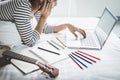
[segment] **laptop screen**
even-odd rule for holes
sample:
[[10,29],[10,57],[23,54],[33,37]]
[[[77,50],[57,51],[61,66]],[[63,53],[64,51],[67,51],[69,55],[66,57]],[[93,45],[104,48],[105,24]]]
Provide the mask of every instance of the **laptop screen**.
[[104,44],[111,32],[117,20],[117,19],[106,7],[103,13],[101,19],[100,17],[100,21],[99,21],[95,30],[97,36],[101,44],[101,45],[105,45]]

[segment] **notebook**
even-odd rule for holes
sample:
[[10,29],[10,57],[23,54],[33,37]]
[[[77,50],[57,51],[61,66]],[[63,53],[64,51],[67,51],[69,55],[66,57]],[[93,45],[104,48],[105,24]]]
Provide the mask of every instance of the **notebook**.
[[86,30],[86,39],[79,39],[75,40],[75,38],[73,38],[69,35],[71,34],[66,33],[66,44],[68,48],[74,48],[89,49],[102,49],[102,47],[103,47],[111,32],[114,26],[117,21],[116,15],[115,17],[113,14],[113,12],[112,14],[108,8],[105,8],[99,21],[95,29],[96,30]]
[[[25,56],[27,56],[33,58],[33,59],[37,59],[39,61],[45,64],[51,64],[51,65],[68,58],[67,52],[68,53],[68,49],[66,48],[65,49],[60,49],[60,50],[58,50],[55,48],[54,47],[47,43],[47,41],[40,42],[40,43],[34,46],[36,46],[22,50],[22,52],[18,54],[21,54]],[[31,72],[37,71],[37,70],[40,70],[39,67],[33,64],[29,63],[28,62],[22,61],[21,60],[17,60],[17,59],[11,59],[11,62],[16,68],[18,68],[22,73],[27,74],[31,73]],[[55,52],[58,53],[58,54],[54,54],[54,53],[52,53],[52,52]],[[52,52],[45,51],[46,50],[52,51]],[[42,49],[39,49],[39,48],[42,48]],[[45,49],[45,50],[42,50],[42,49]],[[59,56],[58,54],[60,54]],[[38,48],[38,47],[40,47]],[[42,72],[42,71],[41,72]]]

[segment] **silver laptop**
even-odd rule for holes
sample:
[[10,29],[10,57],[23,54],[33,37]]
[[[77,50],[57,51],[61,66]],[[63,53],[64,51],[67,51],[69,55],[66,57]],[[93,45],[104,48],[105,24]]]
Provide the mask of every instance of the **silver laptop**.
[[86,36],[87,34],[86,39],[84,39],[74,40],[76,39],[72,40],[71,38],[71,41],[69,37],[68,39],[66,35],[66,44],[68,48],[76,48],[91,49],[102,49],[102,47],[103,47],[111,32],[114,26],[117,21],[117,18],[109,11],[111,10],[109,10],[106,8],[105,8],[101,17],[95,29],[96,30],[86,30]]

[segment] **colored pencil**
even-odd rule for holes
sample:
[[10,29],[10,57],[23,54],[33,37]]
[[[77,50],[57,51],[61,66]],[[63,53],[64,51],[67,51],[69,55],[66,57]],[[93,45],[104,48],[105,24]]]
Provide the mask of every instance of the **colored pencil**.
[[69,53],[68,55],[78,66],[82,69],[83,69],[81,65],[76,62],[78,61],[74,60],[74,59]]
[[54,54],[61,55],[59,53],[48,50],[40,47],[37,48],[45,51],[50,52]]
[[93,62],[96,63],[96,61],[87,57],[88,56],[85,56],[78,52],[74,52],[77,53],[79,55],[80,55]]
[[58,50],[61,50],[59,48],[54,45],[54,44],[49,41],[47,41],[49,44]]
[[64,47],[68,47],[57,37],[56,38]]
[[50,41],[57,45],[63,49],[65,48],[56,42],[52,40]]
[[93,64],[91,62],[85,59],[78,55],[74,53],[72,53],[72,54],[85,61],[90,64]]
[[86,55],[98,60],[100,60],[100,58],[98,58],[89,54],[86,53],[79,50],[77,51],[79,52]]
[[75,57],[73,56],[75,55],[70,54],[73,58],[83,65],[84,67],[89,68],[87,66]]

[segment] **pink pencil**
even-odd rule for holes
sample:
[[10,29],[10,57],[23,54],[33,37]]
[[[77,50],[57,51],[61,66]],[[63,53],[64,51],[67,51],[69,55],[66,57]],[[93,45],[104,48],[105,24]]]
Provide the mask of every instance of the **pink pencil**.
[[79,50],[77,51],[79,52],[86,55],[98,60],[100,60],[100,58],[98,58],[89,54],[86,53]]

